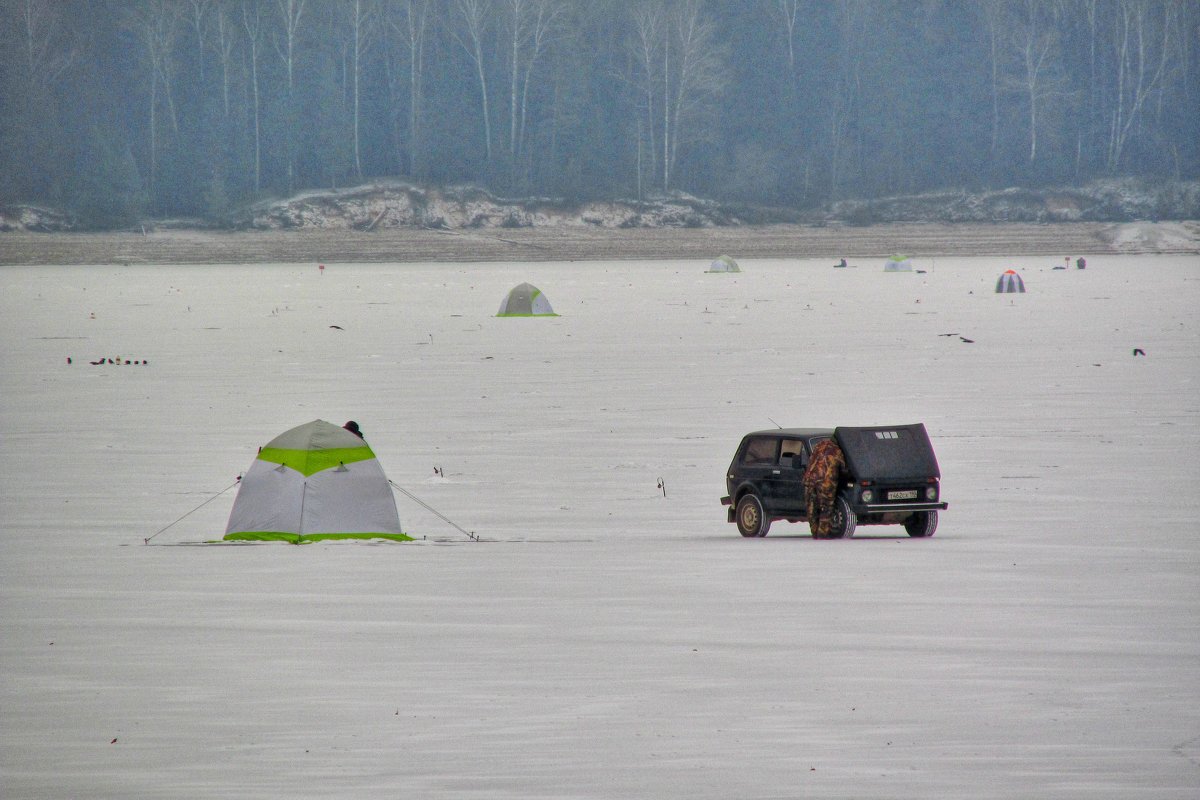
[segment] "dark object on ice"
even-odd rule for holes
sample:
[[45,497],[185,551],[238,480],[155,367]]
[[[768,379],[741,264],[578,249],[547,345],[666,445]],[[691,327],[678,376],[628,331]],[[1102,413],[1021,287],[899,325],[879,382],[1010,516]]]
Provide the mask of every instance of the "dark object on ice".
[[360,429],[359,424],[355,421],[352,420],[347,422],[343,426],[344,429],[354,434],[360,438],[365,438]]
[[1145,356],[1146,354],[1144,350],[1140,348],[1134,348],[1132,354],[1135,356]]
[[71,357],[67,357],[67,363],[68,365],[72,364],[72,359]]
[[344,330],[341,326],[335,325],[328,326],[332,329],[343,330]]
[[974,343],[974,341],[975,340],[960,336],[960,340],[965,343]]
[[938,334],[938,336],[945,337],[957,336],[961,334],[955,332],[951,332],[953,333],[948,333]]
[[835,268],[845,268],[848,266],[845,258],[841,258],[838,264],[834,265]]
[[1081,270],[1086,268],[1086,261],[1084,257],[1079,257],[1076,261],[1076,267]]
[[835,429],[785,428],[753,432],[744,437],[728,469],[726,479],[728,495],[720,499],[728,507],[727,522],[736,523],[743,537],[765,537],[772,521],[800,522],[809,519],[803,478],[817,442],[832,439],[840,446],[845,460],[845,471],[837,487],[830,516],[830,539],[851,537],[857,525],[881,525],[902,524],[910,537],[930,537],[937,528],[938,511],[948,508],[940,499],[940,469],[923,423],[878,427],[840,427]]

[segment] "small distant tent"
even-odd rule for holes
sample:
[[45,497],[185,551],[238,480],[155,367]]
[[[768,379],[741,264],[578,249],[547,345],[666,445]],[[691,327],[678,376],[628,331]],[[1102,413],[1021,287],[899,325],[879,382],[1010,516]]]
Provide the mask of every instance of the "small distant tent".
[[545,295],[536,287],[528,283],[522,283],[510,290],[502,303],[496,316],[501,317],[526,317],[557,316]]
[[710,263],[709,269],[705,272],[712,273],[736,273],[741,272],[740,267],[734,259],[727,255],[722,255]]
[[884,265],[884,272],[910,272],[913,268],[911,261],[908,256],[894,255],[887,259]]
[[412,539],[402,532],[393,493],[379,462],[365,441],[342,427],[318,419],[284,432],[264,446],[242,478],[223,539],[228,540],[308,542],[329,539],[385,539],[405,542]]
[[1024,293],[1026,290],[1021,276],[1011,269],[1004,272],[999,278],[996,284],[995,293]]

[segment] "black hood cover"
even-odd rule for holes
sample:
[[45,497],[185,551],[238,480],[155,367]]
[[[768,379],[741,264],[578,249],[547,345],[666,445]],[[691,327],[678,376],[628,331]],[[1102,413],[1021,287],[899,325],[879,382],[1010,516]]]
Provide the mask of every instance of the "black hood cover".
[[923,423],[909,425],[866,427],[837,427],[834,432],[834,437],[843,450],[848,469],[855,479],[883,482],[922,480],[929,478],[940,478],[940,472],[933,448]]

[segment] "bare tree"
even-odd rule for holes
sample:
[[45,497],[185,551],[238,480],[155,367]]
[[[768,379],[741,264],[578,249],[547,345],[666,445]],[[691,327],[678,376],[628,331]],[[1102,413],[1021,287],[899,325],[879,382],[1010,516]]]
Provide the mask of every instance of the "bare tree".
[[196,58],[201,86],[206,83],[206,60],[207,42],[209,31],[209,20],[215,0],[189,0],[190,18],[193,34],[196,40]]
[[988,36],[989,50],[991,109],[991,118],[990,155],[994,166],[998,156],[1000,127],[1000,115],[999,44],[1002,34],[1005,0],[982,0],[980,7]]
[[[672,32],[678,44],[673,85],[669,80],[663,90],[667,101],[664,137],[664,158],[663,189],[670,189],[681,146],[703,141],[712,135],[715,101],[726,88],[725,52],[720,43],[715,24],[704,13],[700,0],[683,0],[677,8]],[[664,55],[664,73],[670,78],[672,65],[668,62],[670,37]]]
[[243,25],[246,32],[250,69],[254,146],[254,191],[257,195],[261,190],[261,113],[259,73],[261,42],[263,24],[261,6],[256,0],[242,0],[242,13]]
[[563,12],[562,0],[504,0],[508,26],[509,90],[509,158],[514,174],[524,154],[524,141],[527,121],[529,91],[534,69],[546,50]]
[[295,189],[295,166],[297,146],[295,132],[297,116],[295,85],[295,69],[299,39],[299,33],[307,0],[275,0],[282,31],[273,38],[275,48],[285,68],[287,93],[286,100],[286,185],[289,192]]
[[378,17],[376,4],[368,0],[351,0],[347,7],[350,37],[352,104],[353,152],[355,176],[360,182],[363,177],[361,150],[361,108],[363,71],[365,58],[374,42]]
[[173,78],[175,59],[175,45],[182,16],[182,6],[170,0],[143,0],[127,9],[124,23],[138,38],[142,46],[141,51],[148,77],[147,97],[148,105],[148,149],[150,186],[155,187],[158,175],[160,130],[158,122],[161,104],[165,106],[172,131],[177,135],[179,130],[178,117],[173,97]]
[[641,99],[644,122],[640,119],[637,128],[637,139],[639,196],[641,196],[641,174],[642,138],[646,138],[650,163],[647,171],[652,175],[658,175],[658,154],[657,137],[658,117],[656,102],[663,79],[662,71],[663,65],[662,51],[665,45],[667,25],[664,6],[660,3],[650,3],[635,7],[632,15],[633,29],[630,43],[633,59],[633,75],[630,80],[636,87]]
[[801,15],[801,0],[775,0],[767,9],[773,19],[780,24],[783,31],[786,48],[789,77],[789,81],[794,84],[797,78],[795,43],[797,26]]
[[231,13],[229,4],[226,0],[217,4],[214,16],[213,27],[215,38],[214,45],[222,71],[222,103],[224,119],[228,123],[231,113],[231,103],[230,99],[233,67],[235,66],[234,54],[237,38],[237,27]]
[[15,53],[10,63],[0,67],[0,78],[10,69],[16,81],[7,97],[0,97],[0,105],[6,118],[0,121],[0,131],[7,127],[18,139],[13,151],[25,153],[23,165],[15,165],[8,175],[0,176],[0,184],[15,181],[23,184],[21,191],[31,196],[57,193],[59,185],[52,176],[55,171],[34,165],[54,163],[53,145],[59,138],[59,108],[55,90],[65,78],[78,56],[76,40],[60,6],[52,0],[20,0],[19,4],[12,4],[12,14],[20,40],[12,43],[20,49],[20,56]]
[[[1108,143],[1105,162],[1109,173],[1116,172],[1131,135],[1143,112],[1148,98],[1161,90],[1172,50],[1172,32],[1178,21],[1178,7],[1173,3],[1157,3],[1163,13],[1155,20],[1151,19],[1151,5],[1145,0],[1118,0],[1118,21],[1114,44],[1117,74],[1116,93],[1110,119]],[[1156,20],[1161,28],[1161,40],[1150,29]],[[1152,52],[1157,41],[1159,53]]]
[[[403,162],[408,173],[416,175],[423,173],[420,154],[422,146],[426,39],[432,20],[432,0],[390,0],[386,13],[388,30],[392,32],[404,53],[403,60],[407,67],[404,81],[407,85],[407,159]],[[399,65],[393,65],[391,72],[395,76]],[[393,84],[400,83],[398,77],[393,77]],[[402,150],[398,141],[397,150]]]
[[836,66],[833,77],[833,84],[827,103],[829,134],[829,182],[831,195],[836,198],[840,195],[845,167],[845,153],[853,120],[858,111],[859,99],[862,91],[859,69],[860,60],[855,52],[856,45],[863,39],[865,23],[861,0],[836,0],[836,22],[838,39],[836,43]]
[[492,23],[492,0],[452,0],[461,26],[452,28],[452,36],[464,49],[474,64],[479,84],[486,159],[489,169],[493,161],[493,150],[486,63],[483,45],[485,36]]

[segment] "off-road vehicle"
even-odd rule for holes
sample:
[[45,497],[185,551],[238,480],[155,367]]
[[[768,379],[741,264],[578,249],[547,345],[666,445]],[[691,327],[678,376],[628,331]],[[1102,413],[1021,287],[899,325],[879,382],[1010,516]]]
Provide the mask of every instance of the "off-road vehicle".
[[923,423],[896,426],[819,428],[784,428],[751,432],[742,439],[726,475],[728,495],[720,499],[728,508],[728,522],[735,523],[743,537],[766,537],[772,521],[783,520],[794,523],[808,520],[802,479],[814,446],[821,439],[835,439],[845,455],[846,473],[837,490],[832,526],[834,539],[853,536],[856,526],[901,524],[911,537],[932,537],[938,524],[938,511],[948,507],[940,498],[940,469]]

